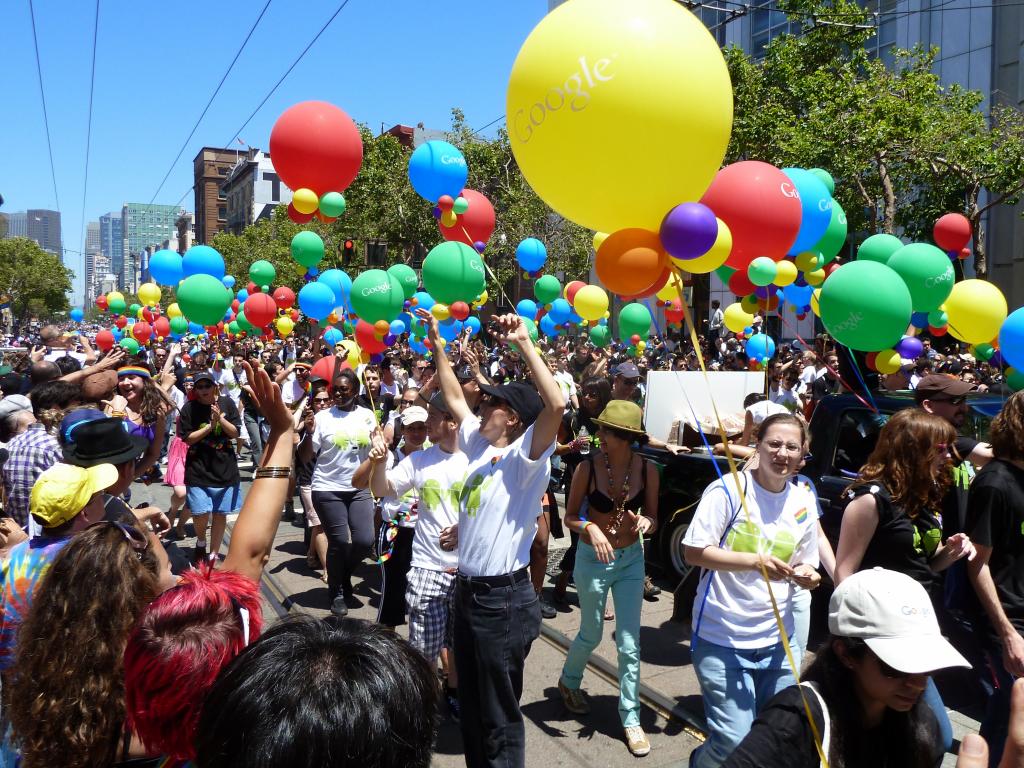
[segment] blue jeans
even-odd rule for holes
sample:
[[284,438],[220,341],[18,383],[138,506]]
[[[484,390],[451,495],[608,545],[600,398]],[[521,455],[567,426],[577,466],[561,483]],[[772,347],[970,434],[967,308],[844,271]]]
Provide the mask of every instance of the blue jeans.
[[[695,637],[692,646],[692,661],[699,680],[708,727],[708,739],[691,754],[689,765],[693,768],[716,768],[722,764],[749,731],[757,713],[781,690],[795,683],[795,679],[788,665],[781,642],[767,647],[752,649],[738,649],[720,646]],[[799,649],[793,643],[792,647],[798,666],[801,662]]]
[[561,678],[567,688],[579,689],[587,661],[602,638],[605,602],[608,592],[612,591],[617,619],[615,635],[618,654],[618,669],[620,689],[619,708],[620,719],[624,727],[640,725],[639,683],[640,661],[639,635],[645,571],[643,549],[639,541],[628,547],[614,550],[614,559],[608,565],[599,561],[592,546],[580,540],[578,546],[574,575],[581,611],[581,627],[568,652]]

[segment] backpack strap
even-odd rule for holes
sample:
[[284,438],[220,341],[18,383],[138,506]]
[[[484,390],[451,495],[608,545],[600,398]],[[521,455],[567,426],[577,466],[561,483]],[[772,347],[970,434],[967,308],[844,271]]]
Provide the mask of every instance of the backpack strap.
[[[821,709],[822,715],[822,727],[821,731],[822,747],[822,751],[826,757],[829,755],[830,741],[830,717],[828,708],[815,683],[810,681],[800,683],[801,687],[811,692],[817,700]],[[826,768],[825,763],[820,763],[820,768]]]

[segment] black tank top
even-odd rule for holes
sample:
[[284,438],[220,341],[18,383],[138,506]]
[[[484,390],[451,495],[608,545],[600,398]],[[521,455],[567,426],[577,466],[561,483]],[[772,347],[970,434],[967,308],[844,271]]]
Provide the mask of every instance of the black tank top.
[[[587,499],[590,509],[604,514],[610,514],[613,510],[615,505],[613,500],[606,494],[597,489],[596,484],[594,456],[588,457],[590,475]],[[636,493],[627,500],[624,509],[638,515],[642,512],[644,505],[644,495],[646,484],[646,459],[641,457],[641,481]]]

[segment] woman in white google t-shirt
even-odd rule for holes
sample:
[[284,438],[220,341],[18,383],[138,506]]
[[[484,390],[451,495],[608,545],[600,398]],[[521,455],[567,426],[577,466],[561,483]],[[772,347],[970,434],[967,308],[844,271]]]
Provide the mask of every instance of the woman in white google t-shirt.
[[[790,414],[776,414],[763,420],[756,447],[758,461],[755,469],[714,481],[705,491],[683,542],[686,562],[704,569],[694,606],[691,648],[692,661],[700,684],[708,725],[708,739],[689,758],[692,768],[718,768],[748,732],[758,710],[779,691],[795,681],[786,656],[762,567],[771,580],[771,590],[789,638],[794,634],[794,599],[797,589],[812,589],[819,583],[816,502],[805,486],[789,483],[804,458],[807,440],[805,424]],[[798,666],[800,650],[794,642],[791,647]]]

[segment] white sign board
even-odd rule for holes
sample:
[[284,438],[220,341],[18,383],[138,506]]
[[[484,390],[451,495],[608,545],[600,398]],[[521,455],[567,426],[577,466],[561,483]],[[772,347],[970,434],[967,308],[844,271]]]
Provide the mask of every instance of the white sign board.
[[722,372],[716,371],[708,372],[706,380],[700,371],[653,371],[648,374],[646,385],[645,410],[645,425],[649,435],[667,442],[673,423],[678,420],[694,423],[695,418],[702,423],[713,423],[714,417],[712,402],[722,418],[738,415],[742,421],[744,399],[751,392],[765,392],[765,372]]

